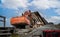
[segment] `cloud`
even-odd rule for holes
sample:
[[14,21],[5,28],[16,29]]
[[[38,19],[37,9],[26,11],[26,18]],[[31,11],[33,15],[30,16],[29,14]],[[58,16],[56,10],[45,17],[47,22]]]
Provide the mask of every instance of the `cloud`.
[[54,0],[34,0],[30,2],[27,0],[2,0],[3,5],[6,7],[11,8],[15,8],[16,9],[20,7],[25,8],[27,8],[29,6],[34,6],[39,9],[41,8],[42,9],[55,8],[60,8],[60,3],[59,5],[60,1]]
[[39,10],[40,8],[43,9],[54,8],[60,7],[60,3],[59,5],[60,2],[56,0],[35,0],[31,2],[31,5],[36,6]]
[[13,27],[10,23],[10,19],[12,18],[6,18],[6,27]]
[[54,12],[57,13],[59,16],[60,14],[60,9],[58,9]]
[[52,22],[56,24],[56,23],[60,23],[60,16],[50,16],[52,17],[48,19],[47,18],[48,22]]
[[28,3],[28,0],[2,0],[3,6],[8,7],[6,8],[18,9],[20,7],[24,8],[27,7]]

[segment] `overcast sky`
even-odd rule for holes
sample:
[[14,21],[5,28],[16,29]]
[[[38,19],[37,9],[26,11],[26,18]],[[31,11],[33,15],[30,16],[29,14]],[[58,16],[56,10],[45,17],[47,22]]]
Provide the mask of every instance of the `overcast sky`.
[[[60,0],[0,0],[0,15],[7,17],[6,18],[6,26],[11,26],[10,23],[10,18],[12,17],[19,16],[23,13],[25,12],[23,11],[29,10],[34,11],[38,11],[48,22],[52,22],[56,24],[59,23],[60,23]],[[0,25],[1,27],[1,23]]]

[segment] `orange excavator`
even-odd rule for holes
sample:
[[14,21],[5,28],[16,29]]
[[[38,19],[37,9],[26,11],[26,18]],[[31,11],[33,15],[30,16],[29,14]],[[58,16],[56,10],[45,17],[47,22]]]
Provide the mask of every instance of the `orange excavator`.
[[26,24],[27,26],[32,24],[30,23],[31,17],[31,11],[29,10],[25,12],[22,16],[12,17],[10,21],[11,25],[12,25],[18,28],[25,28]]

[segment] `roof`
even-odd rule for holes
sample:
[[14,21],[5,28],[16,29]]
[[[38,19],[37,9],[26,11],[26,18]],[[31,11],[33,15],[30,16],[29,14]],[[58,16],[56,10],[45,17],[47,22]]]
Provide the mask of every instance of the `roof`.
[[41,21],[45,24],[49,23],[44,19],[46,18],[44,18],[40,15],[38,11],[35,12],[32,12],[38,17],[36,18],[40,18],[42,20],[37,19],[40,21]]

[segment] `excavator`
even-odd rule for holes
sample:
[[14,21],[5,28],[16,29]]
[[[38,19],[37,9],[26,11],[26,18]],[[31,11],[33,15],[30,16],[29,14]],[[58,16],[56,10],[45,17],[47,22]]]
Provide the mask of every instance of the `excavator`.
[[25,28],[25,26],[30,26],[31,28],[31,24],[30,20],[32,19],[31,15],[31,11],[30,10],[26,11],[23,15],[22,13],[22,16],[12,17],[10,21],[11,25],[15,26],[17,28]]

